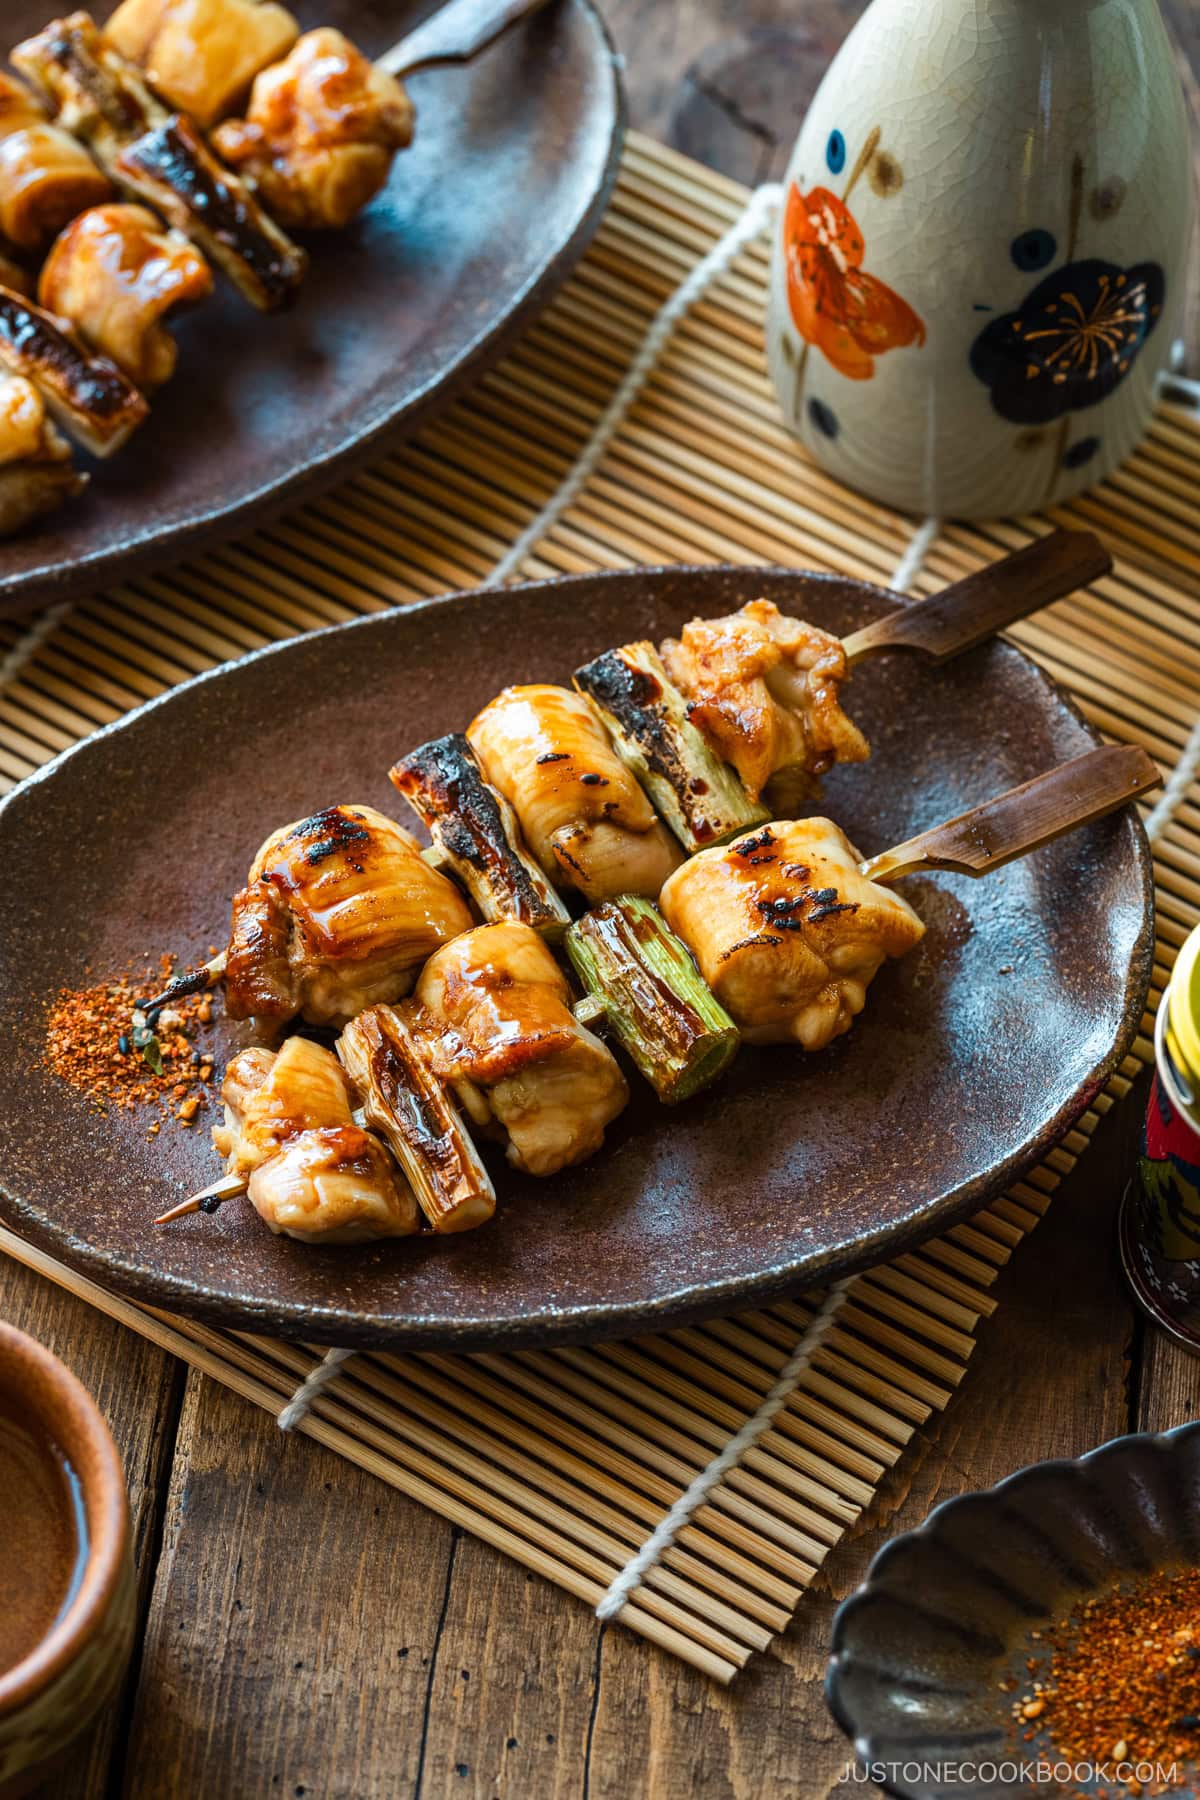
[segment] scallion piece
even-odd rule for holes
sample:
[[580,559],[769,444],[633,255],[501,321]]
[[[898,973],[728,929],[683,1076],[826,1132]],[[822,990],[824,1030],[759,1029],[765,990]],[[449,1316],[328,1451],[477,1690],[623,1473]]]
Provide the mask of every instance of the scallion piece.
[[564,942],[569,958],[586,991],[604,1003],[606,1024],[666,1105],[686,1100],[718,1078],[735,1056],[741,1038],[736,1025],[703,980],[687,947],[669,928],[654,905],[639,896],[623,896],[596,907],[570,926]]

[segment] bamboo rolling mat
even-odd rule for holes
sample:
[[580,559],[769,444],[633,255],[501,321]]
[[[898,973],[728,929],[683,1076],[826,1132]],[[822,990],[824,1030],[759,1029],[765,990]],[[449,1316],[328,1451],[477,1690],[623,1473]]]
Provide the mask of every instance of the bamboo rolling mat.
[[[187,676],[271,640],[417,597],[480,584],[570,469],[663,301],[741,213],[744,189],[634,135],[609,216],[579,271],[509,358],[414,443],[287,520],[201,560],[51,615],[31,631],[0,624],[0,783],[9,787],[90,730]],[[541,1354],[357,1356],[324,1393],[301,1429],[593,1605],[674,1500],[759,1405],[820,1302],[821,1296],[629,1342]],[[914,1431],[947,1402],[965,1367],[996,1275],[1152,1048],[1150,1017],[1121,1072],[1045,1163],[979,1217],[860,1279],[773,1429],[712,1494],[622,1613],[622,1622],[723,1681],[781,1630],[818,1564],[862,1510]],[[595,474],[523,568],[528,576],[681,560],[783,563],[890,581],[913,537],[914,523],[845,490],[810,463],[782,429],[765,370],[760,329],[768,253],[757,241],[686,318]],[[1101,491],[1055,511],[1053,521],[1097,528],[1117,557],[1114,575],[1013,630],[1013,637],[1069,688],[1105,734],[1142,740],[1170,771],[1200,714],[1200,421],[1183,407],[1164,406],[1139,455]],[[174,1319],[116,1298],[0,1230],[0,1247],[260,1405],[277,1412],[321,1353]],[[1200,904],[1200,792],[1193,786],[1156,846],[1159,912],[1153,1005]],[[950,526],[935,538],[914,585],[927,592],[1025,542],[1048,525],[1031,517],[996,526]]]

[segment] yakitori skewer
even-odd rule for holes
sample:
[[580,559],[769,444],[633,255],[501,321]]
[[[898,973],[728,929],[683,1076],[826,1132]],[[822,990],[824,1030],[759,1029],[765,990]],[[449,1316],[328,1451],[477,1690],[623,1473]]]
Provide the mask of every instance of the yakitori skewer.
[[826,818],[779,822],[693,857],[668,880],[659,899],[664,916],[695,957],[699,970],[748,1043],[797,1042],[807,1050],[820,1049],[847,1029],[865,1004],[866,989],[884,962],[914,949],[926,929],[917,914],[889,885],[909,874],[942,869],[980,876],[1122,806],[1161,781],[1155,762],[1139,747],[1107,746],[1091,751],[889,851],[864,860],[838,827]]
[[[622,757],[646,787],[662,817],[689,852],[721,843],[784,809],[837,761],[865,761],[870,745],[841,706],[840,689],[854,663],[885,648],[918,650],[940,663],[971,648],[1011,623],[1111,571],[1111,559],[1092,533],[1059,531],[922,601],[910,603],[842,639],[784,614],[771,602],[759,599],[724,617],[693,620],[659,648],[644,640],[605,652],[575,672],[575,685],[596,706]],[[788,782],[787,792],[761,797],[771,782]]]

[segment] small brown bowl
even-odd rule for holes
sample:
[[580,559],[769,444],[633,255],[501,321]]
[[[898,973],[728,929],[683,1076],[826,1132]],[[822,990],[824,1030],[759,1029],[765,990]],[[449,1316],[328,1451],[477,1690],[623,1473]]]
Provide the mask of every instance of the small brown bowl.
[[132,1647],[136,1613],[127,1495],[120,1457],[105,1420],[85,1388],[57,1358],[27,1335],[0,1321],[0,1396],[18,1408],[64,1455],[78,1479],[87,1533],[86,1556],[75,1592],[49,1630],[23,1659],[0,1676],[0,1800],[14,1800],[44,1781],[69,1746],[119,1686]]

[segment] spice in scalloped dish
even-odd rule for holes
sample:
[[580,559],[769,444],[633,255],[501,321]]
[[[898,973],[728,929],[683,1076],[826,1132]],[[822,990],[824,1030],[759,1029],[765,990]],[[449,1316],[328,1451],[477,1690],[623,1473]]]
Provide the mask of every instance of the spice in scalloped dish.
[[[203,1042],[212,1014],[211,994],[184,996],[158,1014],[153,1029],[139,1032],[131,1022],[139,998],[170,980],[176,959],[164,954],[157,971],[121,977],[75,989],[61,989],[49,1007],[43,1064],[55,1075],[89,1097],[99,1111],[153,1107],[182,1126],[190,1126],[209,1104],[208,1089],[214,1073],[214,1058]],[[156,1136],[163,1122],[157,1117],[148,1127],[148,1136]]]
[[[1014,1701],[1013,1715],[1025,1742],[1046,1731],[1059,1758],[1077,1764],[1108,1765],[1113,1794],[1162,1794],[1192,1782],[1200,1764],[1200,1568],[1158,1572],[1087,1600],[1038,1636],[1047,1660],[1031,1657],[1026,1665],[1030,1678]],[[1138,1775],[1152,1767],[1156,1777],[1145,1783]]]

